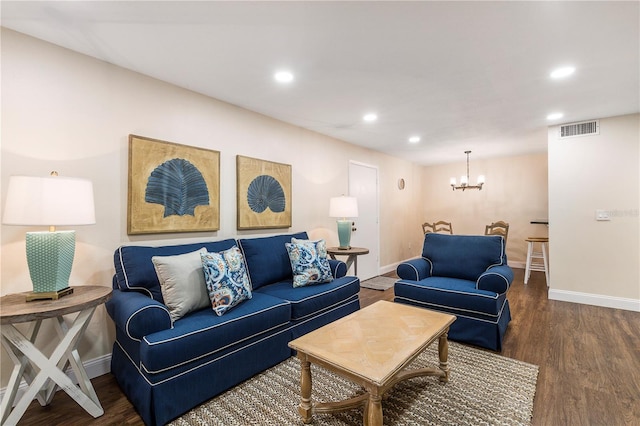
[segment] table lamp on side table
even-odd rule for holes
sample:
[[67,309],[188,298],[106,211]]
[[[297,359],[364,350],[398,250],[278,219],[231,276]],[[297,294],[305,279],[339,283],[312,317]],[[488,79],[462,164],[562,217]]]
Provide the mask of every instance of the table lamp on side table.
[[358,211],[357,200],[355,197],[341,196],[339,197],[332,197],[330,200],[329,217],[342,218],[337,220],[337,225],[339,241],[339,249],[343,249],[345,250],[350,248],[350,243],[352,227],[352,221],[346,218],[354,218],[358,217]]
[[26,225],[49,226],[49,232],[26,232],[26,256],[34,293],[42,296],[45,292],[52,297],[35,297],[55,299],[69,291],[69,279],[75,251],[75,231],[56,231],[54,226],[95,224],[95,214],[92,182],[85,179],[58,177],[55,171],[48,177],[10,176],[3,220],[3,223],[9,225]]

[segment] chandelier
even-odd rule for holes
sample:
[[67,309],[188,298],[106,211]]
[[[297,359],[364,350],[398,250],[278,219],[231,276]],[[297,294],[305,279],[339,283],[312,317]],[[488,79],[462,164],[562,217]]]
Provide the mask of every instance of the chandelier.
[[462,175],[460,179],[460,185],[457,185],[455,176],[450,179],[450,184],[453,190],[462,189],[460,190],[472,189],[476,189],[481,190],[485,181],[484,175],[479,175],[477,181],[477,185],[469,185],[469,155],[472,151],[464,151],[467,156],[467,165],[466,176]]

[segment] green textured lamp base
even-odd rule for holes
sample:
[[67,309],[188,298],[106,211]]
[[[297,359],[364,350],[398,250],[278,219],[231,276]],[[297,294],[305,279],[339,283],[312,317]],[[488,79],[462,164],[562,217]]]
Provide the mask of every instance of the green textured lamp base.
[[351,220],[337,220],[337,226],[339,242],[339,249],[347,249],[351,248],[350,245],[352,222]]
[[69,287],[69,279],[75,251],[75,231],[56,231],[52,232],[26,232],[26,245],[27,261],[32,282],[34,293],[56,292]]

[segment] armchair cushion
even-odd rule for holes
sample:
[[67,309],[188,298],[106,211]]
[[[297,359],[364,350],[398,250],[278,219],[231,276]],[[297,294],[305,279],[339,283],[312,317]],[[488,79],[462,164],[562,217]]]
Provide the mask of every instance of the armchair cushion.
[[506,297],[504,293],[500,294],[490,291],[476,289],[473,282],[460,279],[441,277],[433,277],[418,282],[408,281],[401,281],[402,285],[396,286],[395,291],[395,297],[411,300],[421,300],[432,309],[443,310],[456,315],[471,315],[490,318],[495,320],[501,311]]
[[429,233],[425,235],[422,255],[430,264],[431,275],[445,277],[457,278],[475,281],[490,267],[506,264],[506,256],[504,250],[503,236],[485,236],[453,235]]

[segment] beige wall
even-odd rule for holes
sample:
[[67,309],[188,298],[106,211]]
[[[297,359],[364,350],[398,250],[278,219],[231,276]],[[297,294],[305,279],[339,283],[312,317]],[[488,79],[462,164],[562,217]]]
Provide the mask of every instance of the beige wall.
[[[86,284],[110,286],[113,272],[113,251],[121,244],[175,244],[196,241],[307,230],[337,245],[335,221],[328,217],[328,198],[348,192],[348,162],[352,160],[379,167],[381,208],[380,266],[393,265],[410,256],[403,243],[417,226],[421,176],[421,168],[408,162],[324,136],[140,75],[2,28],[2,92],[1,201],[5,199],[8,176],[17,174],[46,176],[53,169],[64,175],[92,179],[96,195],[96,225],[76,227],[77,243],[75,260],[70,281],[73,286]],[[130,133],[189,145],[209,148],[221,151],[221,229],[214,233],[131,236],[126,235],[128,137]],[[293,165],[293,225],[290,229],[237,232],[236,225],[235,155],[244,155]],[[16,226],[1,226],[0,293],[5,294],[32,290],[25,257],[24,234],[31,228]],[[109,355],[114,337],[113,326],[104,309],[99,308],[79,347],[85,361]],[[2,356],[1,387],[6,386],[11,364],[7,356]],[[396,183],[401,176],[408,182],[405,191],[398,190]],[[398,214],[409,219],[398,223]]]
[[[620,307],[640,312],[640,114],[600,119],[600,135],[558,139],[558,126],[551,127],[548,132],[549,174],[551,277],[550,298],[577,302]],[[595,209],[610,210],[610,221],[595,221]]]
[[[546,225],[532,225],[531,221],[537,219],[546,219],[548,215],[547,157],[545,153],[487,159],[475,159],[472,152],[470,162],[470,179],[473,184],[479,174],[485,174],[486,182],[482,190],[452,190],[449,183],[452,176],[460,182],[460,176],[466,173],[466,156],[461,152],[461,163],[441,165],[426,168],[423,178],[423,204],[421,208],[423,222],[431,222],[443,220],[452,222],[453,231],[457,234],[483,234],[486,225],[499,220],[504,220],[510,224],[507,246],[509,264],[516,267],[522,267],[526,259],[526,244],[524,239],[530,236],[546,236],[548,231]],[[537,137],[544,139],[547,135],[544,129],[537,133]]]

